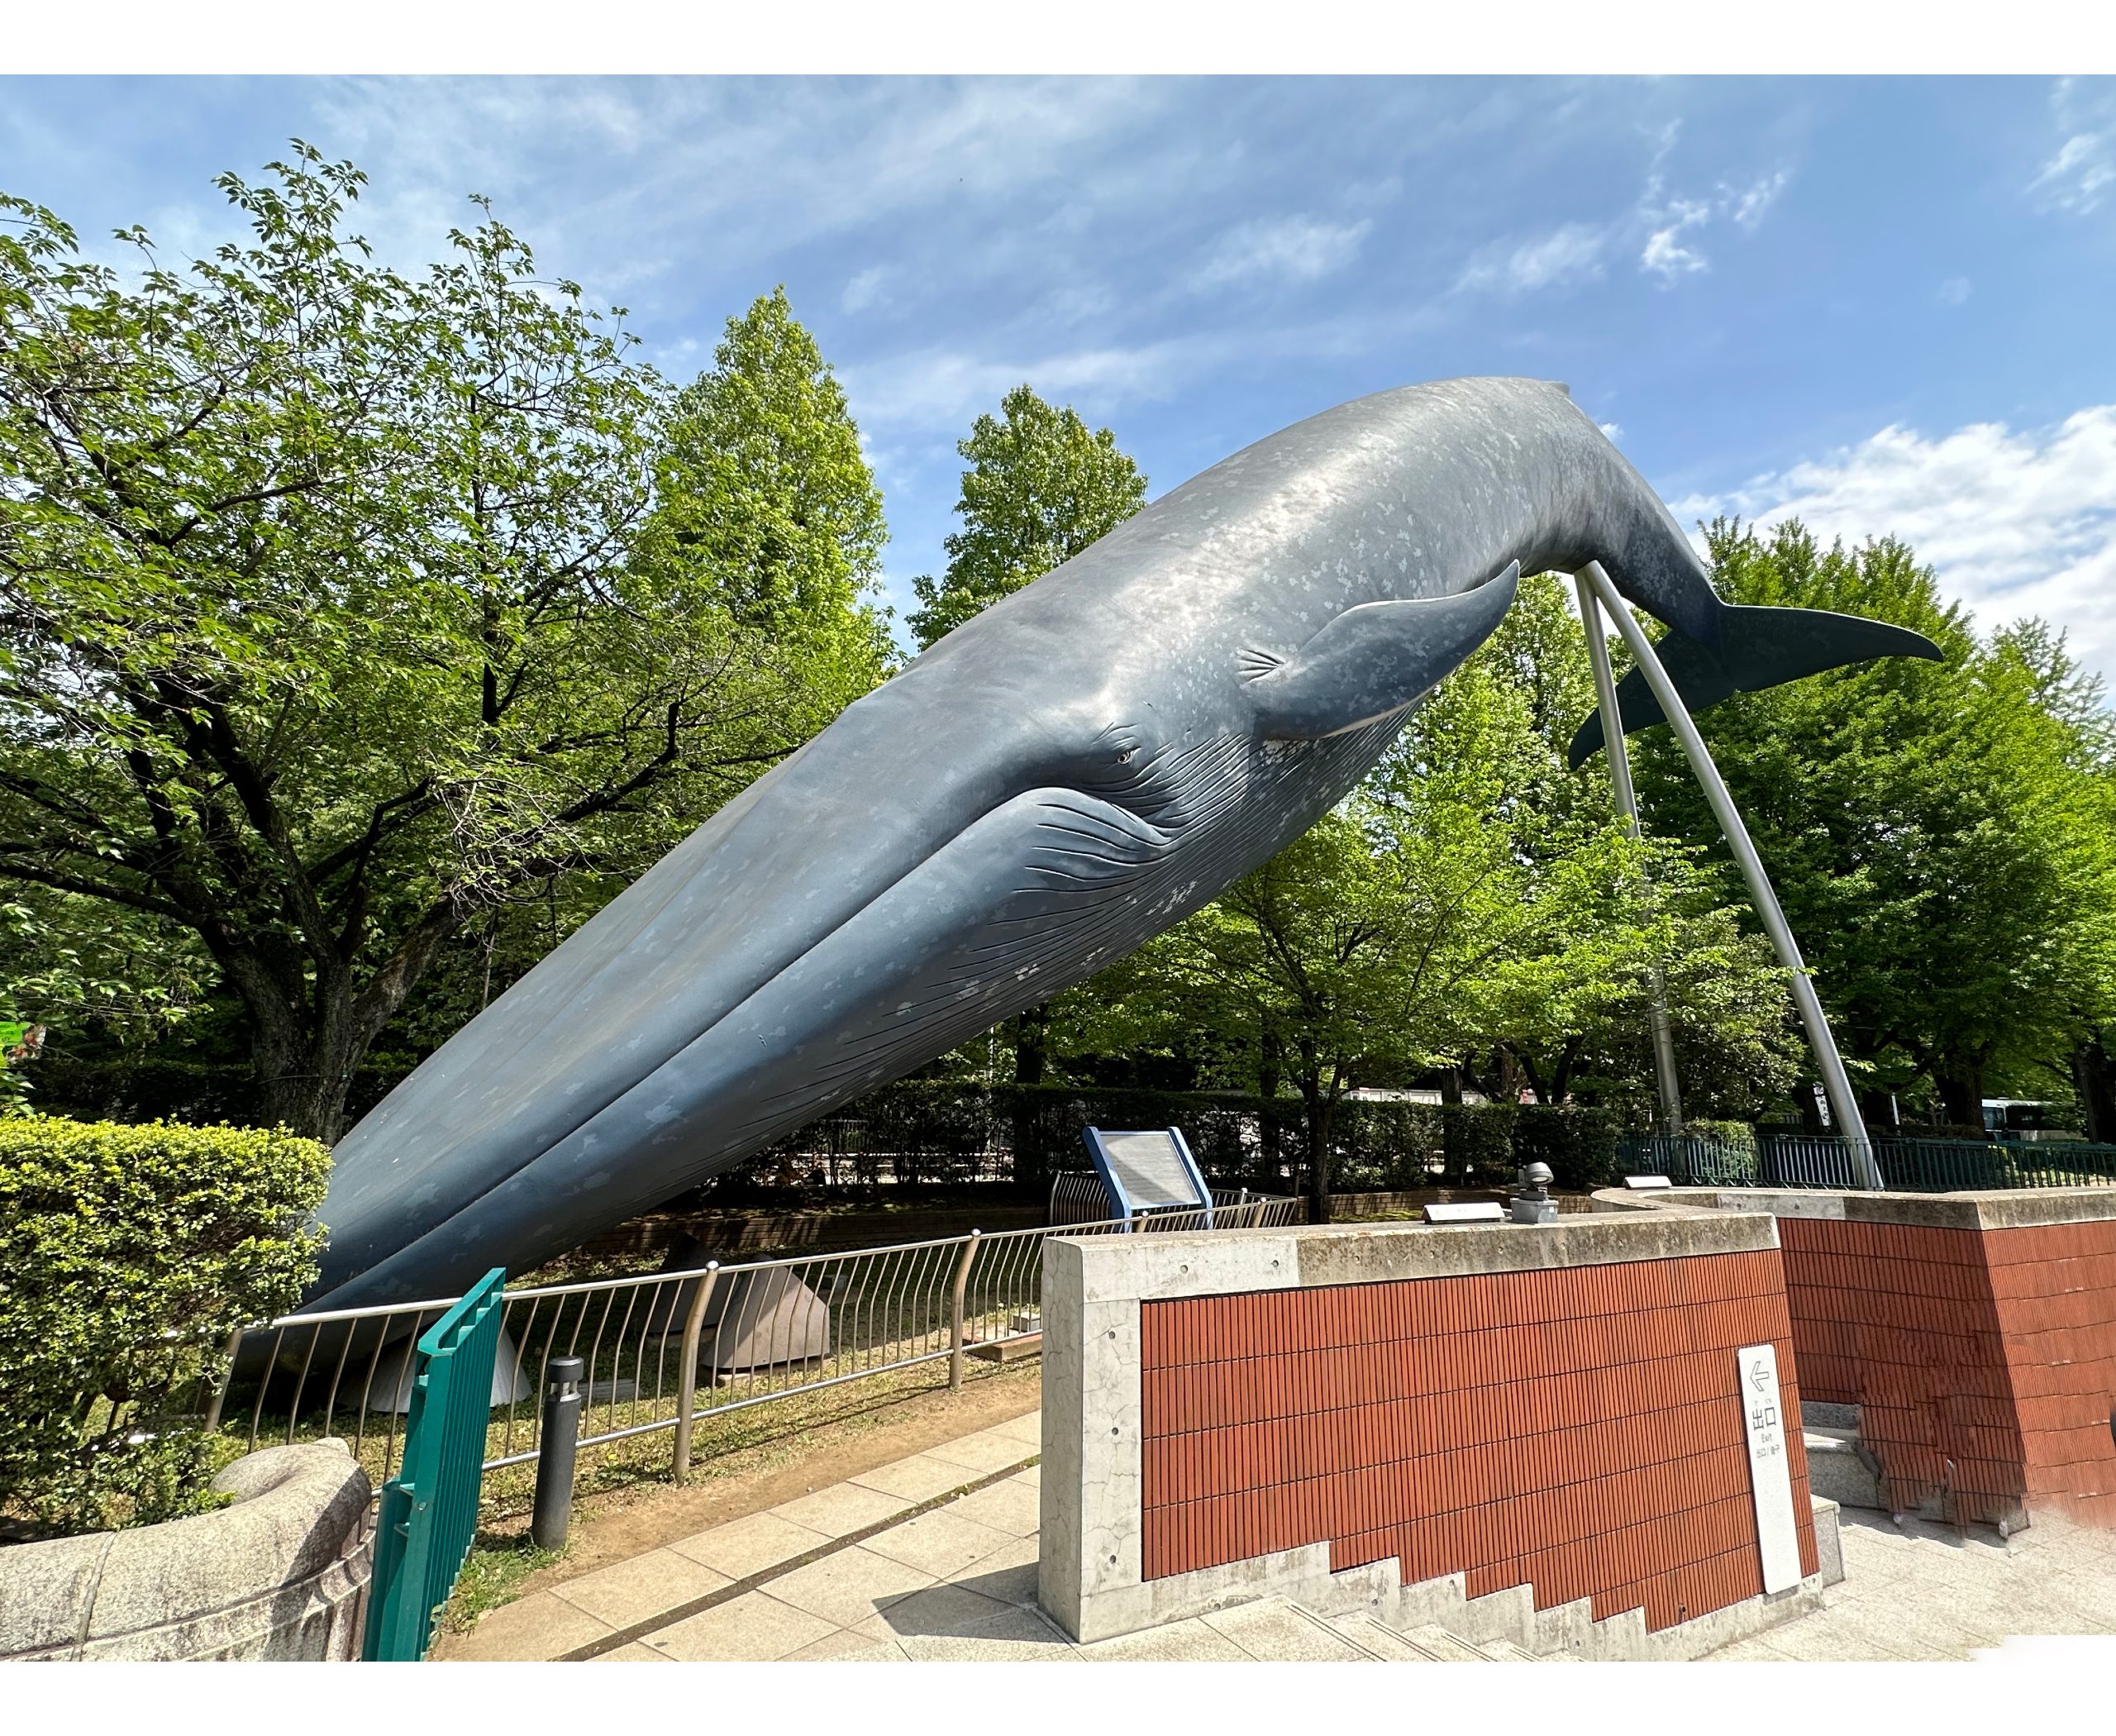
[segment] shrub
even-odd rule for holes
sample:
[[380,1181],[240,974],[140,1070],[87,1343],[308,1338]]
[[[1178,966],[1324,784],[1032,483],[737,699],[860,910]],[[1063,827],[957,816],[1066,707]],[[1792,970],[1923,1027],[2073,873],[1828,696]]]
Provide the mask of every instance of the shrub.
[[314,1276],[322,1236],[305,1222],[324,1192],[331,1161],[326,1147],[285,1133],[157,1123],[131,1126],[32,1115],[0,1121],[0,1359],[10,1384],[0,1415],[0,1509],[58,1533],[155,1521],[203,1509],[213,1448],[198,1419],[233,1329],[289,1309]]
[[1515,1161],[1521,1166],[1540,1161],[1551,1168],[1556,1188],[1568,1191],[1586,1190],[1617,1185],[1623,1172],[1617,1150],[1621,1118],[1608,1109],[1558,1106],[1523,1105],[1515,1111],[1512,1139]]

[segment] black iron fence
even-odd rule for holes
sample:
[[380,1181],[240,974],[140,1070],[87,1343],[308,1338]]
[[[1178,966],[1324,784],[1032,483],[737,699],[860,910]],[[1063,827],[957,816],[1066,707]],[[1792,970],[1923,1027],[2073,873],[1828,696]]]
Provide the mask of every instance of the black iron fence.
[[[1883,1137],[1874,1142],[1874,1156],[1886,1189],[1894,1192],[1947,1192],[2116,1185],[2116,1146],[2071,1141],[2039,1142]],[[1625,1173],[1663,1175],[1675,1185],[1860,1189],[1850,1147],[1842,1139],[1761,1133],[1750,1143],[1698,1137],[1632,1133],[1623,1136],[1618,1148]]]

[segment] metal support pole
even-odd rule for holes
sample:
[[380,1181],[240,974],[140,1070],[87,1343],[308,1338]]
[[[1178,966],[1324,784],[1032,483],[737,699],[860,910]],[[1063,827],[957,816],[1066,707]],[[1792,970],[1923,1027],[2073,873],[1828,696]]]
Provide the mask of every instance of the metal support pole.
[[[203,1431],[209,1435],[217,1432],[220,1426],[226,1397],[232,1381],[235,1361],[248,1328],[238,1327],[231,1335],[224,1349],[219,1381],[213,1391],[203,1424]],[[269,1381],[270,1371],[268,1367],[264,1376]]]
[[960,1390],[964,1371],[964,1309],[966,1286],[970,1270],[981,1243],[981,1232],[974,1228],[968,1237],[954,1277],[951,1300],[951,1328],[950,1390]]
[[703,1324],[717,1281],[718,1263],[712,1261],[698,1278],[691,1304],[686,1316],[679,1355],[678,1408],[672,1474],[674,1481],[681,1482],[687,1477],[690,1465],[698,1362]]
[[1793,995],[1861,1186],[1879,1191],[1884,1185],[1856,1101],[1811,978],[1748,832],[1694,722],[1656,654],[1598,562],[1589,562],[1580,572],[1621,632],[1685,753],[1745,878],[1753,906],[1791,979]]
[[[1618,808],[1632,838],[1641,836],[1637,804],[1619,706],[1599,606],[1585,574],[1575,575],[1575,586],[1605,737],[1605,750]],[[1656,966],[1653,972],[1649,1006],[1656,1080],[1666,1133],[1677,1136],[1683,1132],[1683,1114],[1662,974]]]
[[531,1538],[536,1547],[551,1551],[563,1547],[569,1530],[580,1414],[584,1399],[579,1386],[585,1365],[579,1357],[560,1357],[546,1362],[532,1514]]

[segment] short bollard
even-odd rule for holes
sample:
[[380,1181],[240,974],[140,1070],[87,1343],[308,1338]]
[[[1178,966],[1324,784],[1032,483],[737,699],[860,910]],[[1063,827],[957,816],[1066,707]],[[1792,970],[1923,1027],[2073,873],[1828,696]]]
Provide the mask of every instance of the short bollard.
[[532,1541],[540,1548],[555,1550],[564,1545],[570,1525],[579,1414],[584,1400],[579,1385],[584,1369],[583,1360],[574,1356],[550,1358],[546,1366],[531,1530]]

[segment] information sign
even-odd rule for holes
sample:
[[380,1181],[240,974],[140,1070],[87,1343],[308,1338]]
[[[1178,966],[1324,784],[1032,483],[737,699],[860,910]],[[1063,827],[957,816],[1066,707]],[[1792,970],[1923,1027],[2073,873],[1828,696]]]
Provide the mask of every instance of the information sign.
[[1774,1345],[1763,1344],[1737,1351],[1740,1397],[1742,1403],[1765,1592],[1778,1592],[1796,1585],[1802,1576],[1790,1472],[1789,1430],[1798,1422],[1784,1415]]

